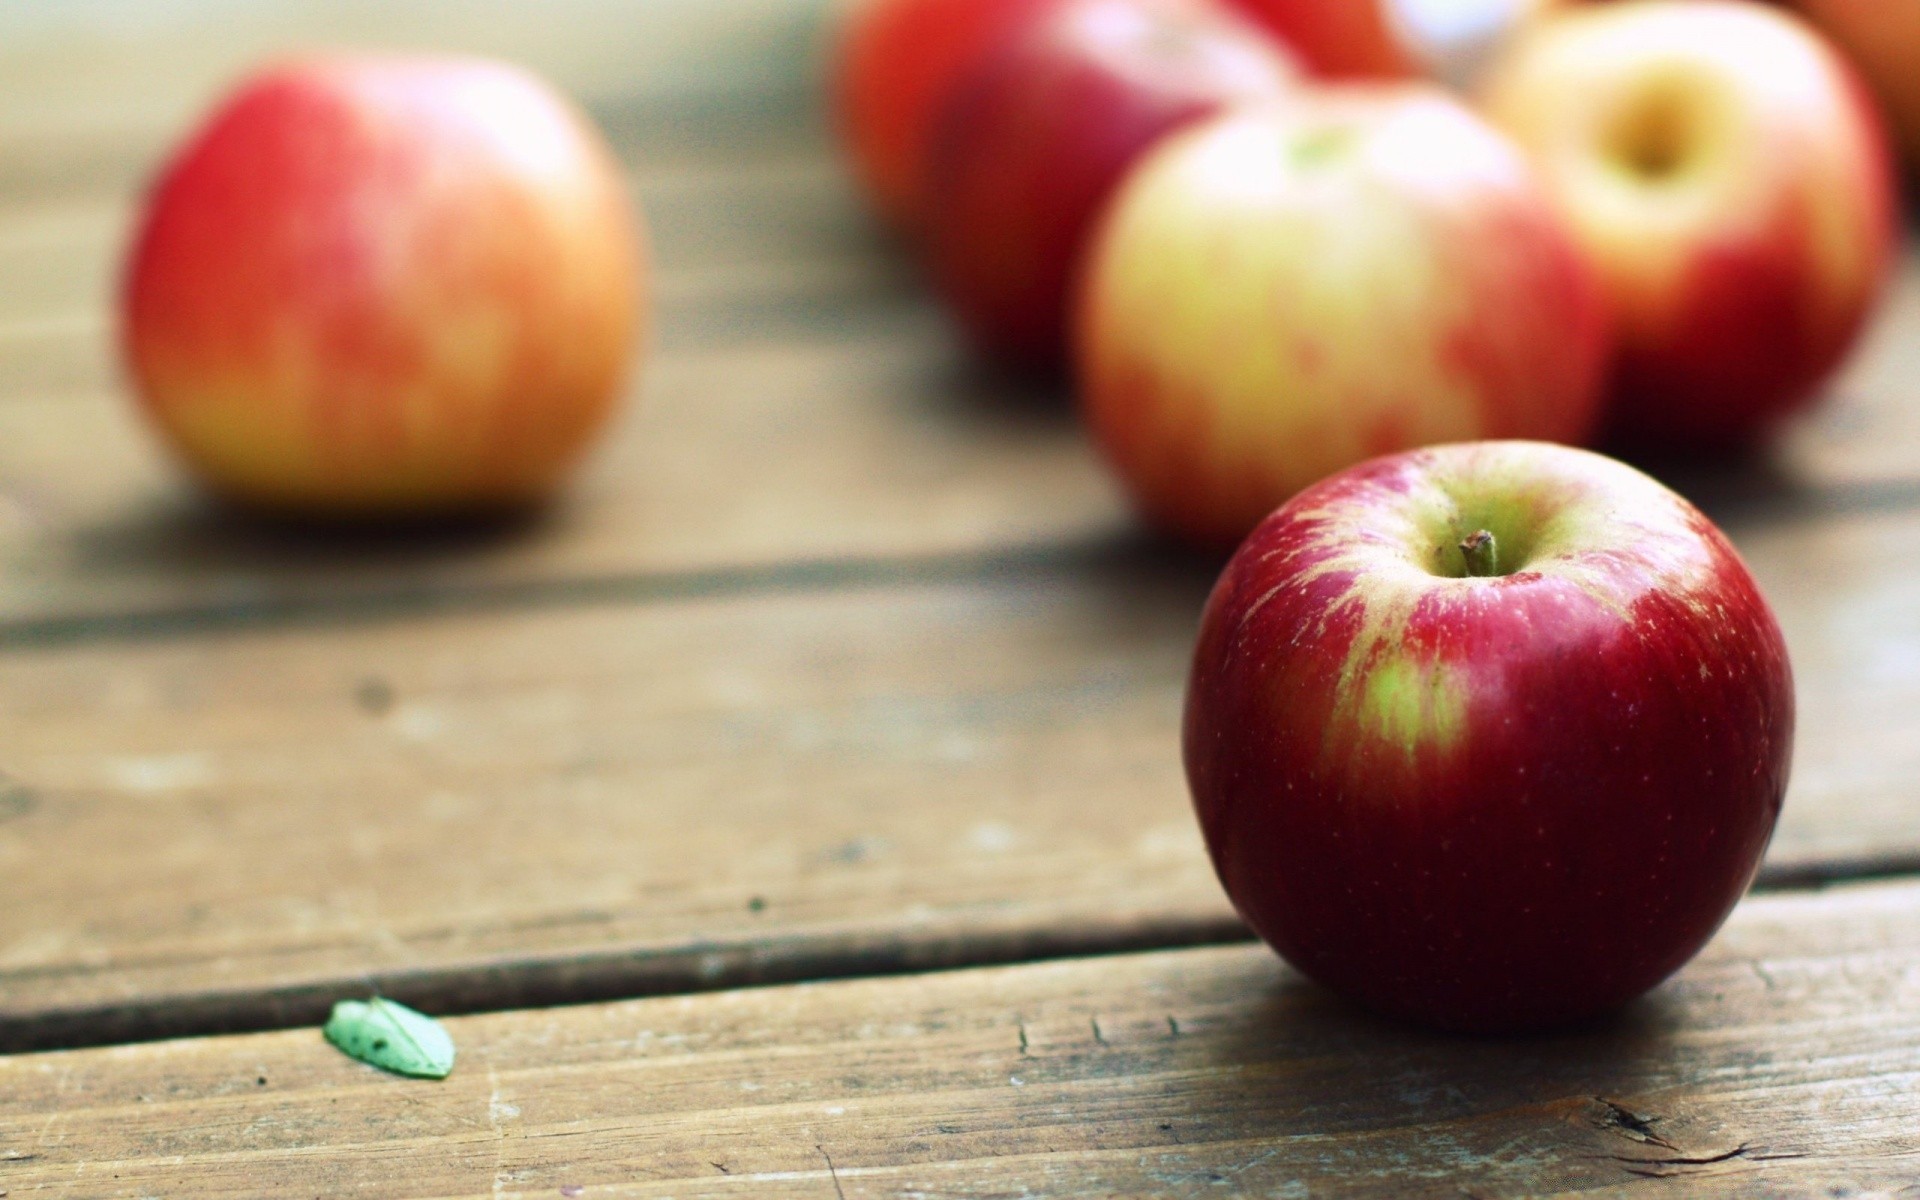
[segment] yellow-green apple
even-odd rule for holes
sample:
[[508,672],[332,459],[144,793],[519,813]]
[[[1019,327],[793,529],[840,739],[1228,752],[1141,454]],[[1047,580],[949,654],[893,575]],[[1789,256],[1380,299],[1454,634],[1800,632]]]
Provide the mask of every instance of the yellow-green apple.
[[1128,178],[1102,226],[1082,290],[1076,338],[1082,404],[1096,437],[1149,520],[1192,541],[1230,546],[1295,491],[1333,471],[1379,454],[1437,442],[1498,436],[1578,442],[1593,426],[1607,347],[1599,287],[1521,152],[1474,114],[1430,85],[1328,87],[1281,105],[1227,114],[1169,140]]
[[272,65],[243,84],[175,156],[154,187],[124,280],[123,346],[146,410],[171,446],[210,489],[246,504],[303,516],[431,516],[522,505],[546,497],[588,445],[621,391],[645,305],[641,238],[616,167],[599,136],[575,110],[536,79],[502,64],[448,57],[321,56]]
[[1731,0],[1637,0],[1579,8],[1532,28],[1494,70],[1485,93],[1486,111],[1529,149],[1605,283],[1618,340],[1606,420],[1614,444],[1639,450],[1717,452],[1750,446],[1813,399],[1854,341],[1888,274],[1895,237],[1894,182],[1881,126],[1852,71],[1818,35],[1785,11]]
[[1216,871],[1240,914],[1289,962],[1324,985],[1386,1015],[1455,1031],[1512,1032],[1566,1025],[1625,1004],[1679,968],[1708,940],[1752,880],[1781,808],[1790,762],[1795,704],[1786,647],[1764,598],[1728,541],[1696,508],[1636,470],[1591,452],[1542,443],[1488,442],[1429,448],[1366,462],[1309,488],[1261,524],[1230,561],[1206,607],[1187,698],[1183,751],[1193,798]]
[[1045,371],[1062,364],[1071,283],[1098,211],[1134,159],[1169,131],[1229,105],[1281,95],[1294,84],[1295,70],[1285,52],[1258,30],[1201,0],[1072,0],[1049,11],[959,84],[939,118],[930,155],[929,251],[935,279],[964,329],[982,352],[1016,368]]
[[1330,77],[1408,79],[1431,76],[1459,79],[1470,74],[1486,53],[1522,24],[1564,0],[1228,0],[1290,44],[1314,72]]
[[1794,0],[1799,10],[1833,39],[1848,54],[1881,99],[1885,112],[1899,136],[1910,168],[1920,170],[1920,4],[1912,0]]
[[875,208],[894,226],[911,234],[923,227],[927,205],[926,158],[935,116],[954,87],[975,64],[1057,0],[851,0],[838,20],[830,66],[833,105],[840,138]]

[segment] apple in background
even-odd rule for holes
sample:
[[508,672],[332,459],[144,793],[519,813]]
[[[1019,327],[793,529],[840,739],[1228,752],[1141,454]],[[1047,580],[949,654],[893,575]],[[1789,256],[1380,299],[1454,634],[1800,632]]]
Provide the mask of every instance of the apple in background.
[[895,227],[912,233],[922,228],[928,203],[925,179],[928,141],[935,115],[954,86],[977,61],[1058,0],[854,0],[840,21],[830,64],[832,100],[841,140],[875,208]]
[[1605,283],[1619,343],[1608,409],[1609,437],[1628,449],[1689,452],[1737,450],[1760,440],[1786,416],[1808,405],[1850,348],[1889,275],[1895,236],[1894,180],[1879,123],[1851,69],[1812,31],[1786,12],[1731,0],[1648,0],[1583,8],[1537,26],[1496,66],[1485,93],[1486,111],[1529,149]]
[[1394,28],[1384,0],[1228,0],[1284,40],[1315,73],[1330,77],[1412,79],[1424,74],[1420,64]]
[[1279,504],[1318,478],[1372,456],[1436,442],[1495,436],[1580,441],[1594,426],[1607,351],[1603,303],[1596,283],[1519,149],[1470,111],[1429,84],[1326,87],[1282,105],[1224,115],[1164,143],[1131,175],[1110,210],[1089,261],[1076,334],[1082,405],[1096,438],[1150,521],[1194,542],[1230,547]]
[[1565,0],[1227,0],[1291,45],[1314,72],[1328,77],[1407,79],[1434,76],[1458,80],[1469,74],[1488,50],[1524,23]]
[[1794,0],[1800,11],[1834,40],[1847,53],[1877,93],[1892,124],[1900,136],[1909,167],[1920,171],[1920,4],[1910,0]]
[[327,56],[274,65],[242,84],[166,167],[152,191],[124,279],[123,346],[145,408],[165,438],[208,487],[238,502],[291,515],[364,518],[437,516],[518,506],[546,498],[586,448],[621,392],[645,305],[639,232],[613,159],[583,117],[540,82],[504,64],[454,58]]
[[1726,538],[1689,503],[1633,469],[1590,452],[1540,443],[1496,442],[1437,447],[1369,461],[1315,485],[1265,521],[1231,560],[1208,602],[1193,665],[1184,724],[1185,769],[1212,861],[1229,897],[1258,934],[1304,974],[1378,1012],[1439,1029],[1501,1033],[1561,1026],[1620,1007],[1676,970],[1707,942],[1751,881],[1781,809],[1789,769],[1795,705],[1786,648],[1768,605]]
[[1062,365],[1071,285],[1096,215],[1131,163],[1156,140],[1180,126],[1230,105],[1280,96],[1294,85],[1295,69],[1283,50],[1250,26],[1199,0],[1067,0],[1032,25],[960,84],[939,117],[930,154],[929,256],[936,282],[974,344],[989,356],[1015,368],[1046,372]]

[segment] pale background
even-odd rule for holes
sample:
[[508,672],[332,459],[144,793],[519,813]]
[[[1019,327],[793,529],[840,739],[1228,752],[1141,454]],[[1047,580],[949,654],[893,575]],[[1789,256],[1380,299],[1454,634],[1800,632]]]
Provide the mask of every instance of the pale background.
[[[227,84],[261,58],[308,46],[357,45],[468,51],[509,57],[551,78],[592,109],[615,109],[661,96],[757,93],[770,102],[811,103],[822,13],[832,0],[466,0],[398,5],[378,0],[291,3],[269,0],[0,0],[0,157],[31,143],[32,157],[109,143],[151,142],[156,133],[181,129]],[[578,36],[583,25],[596,31],[591,39]]]

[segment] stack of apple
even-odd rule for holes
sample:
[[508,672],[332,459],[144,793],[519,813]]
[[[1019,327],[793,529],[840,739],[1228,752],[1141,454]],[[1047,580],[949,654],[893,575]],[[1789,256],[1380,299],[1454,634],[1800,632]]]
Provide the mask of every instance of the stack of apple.
[[[1190,681],[1184,734],[1187,775],[1215,868],[1241,915],[1299,969],[1376,1010],[1449,1029],[1509,1031],[1561,1025],[1618,1007],[1677,969],[1705,943],[1751,881],[1781,808],[1795,710],[1786,648],[1766,602],[1727,540],[1688,502],[1629,466],[1561,443],[1600,442],[1658,456],[1746,449],[1811,402],[1852,343],[1887,278],[1897,222],[1889,154],[1877,114],[1842,57],[1790,12],[1741,0],[1632,0],[1606,5],[1499,0],[1058,0],[868,0],[840,41],[838,104],[852,154],[881,211],[923,251],[937,285],[980,352],[1019,369],[1071,369],[1091,431],[1147,518],[1201,545],[1241,544],[1208,602]],[[1461,99],[1421,75],[1466,83]]]
[[[881,212],[918,244],[957,320],[983,355],[1022,370],[1072,369],[1091,430],[1149,520],[1190,540],[1229,545],[1308,482],[1374,455],[1445,441],[1501,437],[1601,443],[1653,455],[1749,448],[1813,400],[1856,336],[1886,279],[1895,235],[1894,184],[1880,119],[1842,57],[1792,14],[1743,0],[1639,0],[1596,6],[1534,0],[871,0],[850,17],[839,45],[836,100],[849,149]],[[1425,73],[1472,80],[1465,99],[1417,77]]]

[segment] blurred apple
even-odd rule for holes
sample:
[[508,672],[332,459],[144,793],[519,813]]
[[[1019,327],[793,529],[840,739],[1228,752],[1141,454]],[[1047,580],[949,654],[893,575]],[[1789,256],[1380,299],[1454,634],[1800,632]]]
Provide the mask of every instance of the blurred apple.
[[1521,152],[1469,110],[1428,84],[1329,87],[1269,108],[1229,114],[1170,140],[1128,177],[1091,256],[1076,336],[1084,407],[1099,441],[1145,514],[1159,526],[1196,542],[1229,546],[1295,492],[1325,475],[1370,457],[1436,442],[1511,437],[1578,442],[1594,424],[1607,347],[1599,288]]
[[1895,235],[1894,184],[1881,128],[1850,68],[1812,31],[1784,11],[1729,0],[1645,0],[1578,9],[1534,28],[1495,69],[1486,94],[1487,111],[1528,147],[1605,281],[1619,342],[1607,423],[1617,445],[1651,450],[1728,450],[1756,442],[1787,415],[1808,405],[1854,341],[1888,274]]
[[1885,112],[1900,136],[1910,169],[1920,170],[1920,4],[1912,0],[1794,0],[1800,10],[1848,53],[1882,100]]
[[1033,24],[961,84],[940,117],[931,154],[930,256],[937,283],[974,343],[988,355],[1016,368],[1048,371],[1063,362],[1069,292],[1089,233],[1101,206],[1138,155],[1173,129],[1232,104],[1277,97],[1292,88],[1296,72],[1286,53],[1252,27],[1199,0],[1069,0]]
[[1228,0],[1290,44],[1314,72],[1331,77],[1408,79],[1429,76],[1460,80],[1470,75],[1489,50],[1522,24],[1563,0]]
[[312,516],[422,516],[517,506],[545,498],[584,451],[620,393],[645,305],[639,233],[613,160],[585,119],[538,81],[501,63],[448,58],[329,56],[271,66],[239,87],[165,169],[152,192],[125,278],[123,345],[146,409],[179,455],[213,490],[250,505]]
[[876,209],[895,227],[914,232],[923,225],[928,202],[925,174],[928,144],[936,113],[966,71],[1056,0],[853,0],[839,22],[831,63],[833,105],[842,141]]

